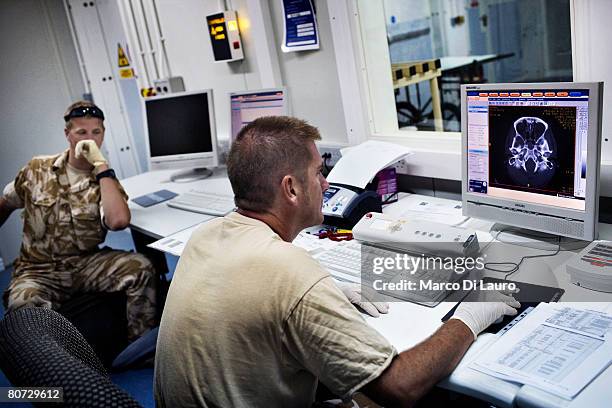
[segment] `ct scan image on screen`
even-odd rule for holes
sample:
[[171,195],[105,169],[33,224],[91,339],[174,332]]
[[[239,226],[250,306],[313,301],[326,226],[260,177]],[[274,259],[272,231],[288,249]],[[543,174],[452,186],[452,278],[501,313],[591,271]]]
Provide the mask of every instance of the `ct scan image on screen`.
[[577,114],[575,106],[515,106],[489,105],[489,179],[490,187],[494,187],[549,195],[574,197],[576,138],[576,122]]

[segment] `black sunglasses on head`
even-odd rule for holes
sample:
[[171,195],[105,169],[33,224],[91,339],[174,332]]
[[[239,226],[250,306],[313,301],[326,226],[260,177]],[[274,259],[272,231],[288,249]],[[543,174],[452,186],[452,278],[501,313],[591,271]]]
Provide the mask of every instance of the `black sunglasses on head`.
[[66,122],[73,118],[77,118],[82,117],[89,116],[97,118],[104,120],[105,118],[102,110],[94,106],[87,106],[83,107],[77,107],[72,109],[68,114],[63,117]]

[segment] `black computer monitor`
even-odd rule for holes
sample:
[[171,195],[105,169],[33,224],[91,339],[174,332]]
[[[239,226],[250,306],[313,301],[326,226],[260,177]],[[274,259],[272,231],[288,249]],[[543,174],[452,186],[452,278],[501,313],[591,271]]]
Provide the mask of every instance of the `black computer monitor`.
[[218,166],[215,119],[213,105],[212,90],[202,90],[193,92],[182,92],[148,98],[145,101],[145,129],[146,129],[149,164],[150,170],[171,169],[195,169],[196,173],[203,174],[208,173],[202,169]]

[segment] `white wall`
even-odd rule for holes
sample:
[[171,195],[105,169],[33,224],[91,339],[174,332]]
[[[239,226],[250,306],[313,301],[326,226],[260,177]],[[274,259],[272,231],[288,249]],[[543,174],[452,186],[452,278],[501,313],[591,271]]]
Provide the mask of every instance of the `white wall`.
[[612,26],[609,21],[612,16],[612,1],[606,0],[574,0],[572,12],[572,21],[575,31],[572,44],[573,52],[574,81],[604,81],[604,96],[602,128],[602,146],[601,189],[601,195],[612,197],[612,63],[612,56],[610,52],[606,52],[609,48],[609,40],[612,36]]
[[573,21],[575,29],[575,42],[573,46],[574,81],[604,81],[604,111],[602,127],[603,138],[602,145],[602,159],[612,164],[612,52],[607,52],[610,48],[609,42],[612,35],[612,25],[610,21],[612,14],[612,1],[606,0],[574,0],[575,6],[573,10]]
[[[205,23],[205,16],[220,11],[218,1],[184,0],[157,0],[161,26],[166,42],[172,74],[184,77],[186,91],[213,88],[218,139],[227,139],[230,132],[230,110],[228,94],[233,91],[251,90],[270,86],[262,84],[257,58],[262,57],[255,54],[256,42],[266,41],[264,30],[256,25],[252,8],[256,2],[245,0],[233,0],[229,3],[238,12],[245,60],[235,62],[214,62],[212,51]],[[284,54],[280,50],[283,32],[283,24],[280,0],[265,0],[264,8],[269,8],[271,12],[274,40],[280,68],[282,84],[288,87],[293,115],[307,120],[320,129],[325,141],[347,142],[329,20],[325,3],[317,1],[317,7],[321,46],[321,50]]]
[[[56,153],[66,148],[67,144],[63,131],[63,114],[69,103],[81,98],[84,90],[73,45],[61,0],[1,0],[0,5],[0,98],[2,102],[0,106],[0,187],[2,188],[13,179],[20,168],[34,155]],[[17,256],[21,238],[21,221],[16,211],[0,229],[0,254],[8,264]]]
[[[291,94],[292,111],[294,116],[307,120],[313,125],[319,127],[324,142],[347,143],[347,138],[339,82],[328,11],[325,1],[315,1],[320,40],[320,50],[286,53],[279,52],[279,59],[283,79]],[[272,17],[276,40],[276,44],[279,50],[283,35],[283,21],[281,0],[271,0]]]

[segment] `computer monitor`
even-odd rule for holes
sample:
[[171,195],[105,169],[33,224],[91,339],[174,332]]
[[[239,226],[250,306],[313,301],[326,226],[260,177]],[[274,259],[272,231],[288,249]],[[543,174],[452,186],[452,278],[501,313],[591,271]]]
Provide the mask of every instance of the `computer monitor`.
[[599,177],[603,83],[559,83],[461,85],[462,118],[462,194],[464,215],[494,221],[508,225],[584,240],[596,240],[598,232]]
[[239,92],[234,92],[230,94],[231,111],[231,141],[233,142],[242,128],[251,122],[258,118],[266,116],[282,116],[289,115],[287,92],[286,88],[278,88],[274,89],[267,89]]
[[210,167],[216,167],[218,163],[215,120],[214,115],[212,90],[190,91],[152,97],[145,99],[144,119],[147,141],[149,164],[150,170],[171,169],[188,169],[171,176],[173,180],[181,178],[189,179],[206,177],[211,174]]

